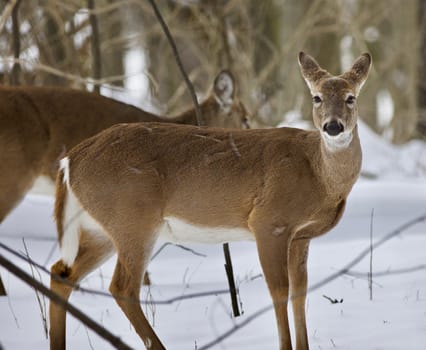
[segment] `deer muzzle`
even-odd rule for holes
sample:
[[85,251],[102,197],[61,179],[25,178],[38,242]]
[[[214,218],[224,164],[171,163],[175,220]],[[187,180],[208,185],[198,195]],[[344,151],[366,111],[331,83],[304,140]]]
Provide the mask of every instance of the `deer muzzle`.
[[344,127],[342,123],[336,120],[331,120],[333,121],[326,122],[323,126],[323,131],[327,133],[330,136],[336,136],[343,132],[344,131]]

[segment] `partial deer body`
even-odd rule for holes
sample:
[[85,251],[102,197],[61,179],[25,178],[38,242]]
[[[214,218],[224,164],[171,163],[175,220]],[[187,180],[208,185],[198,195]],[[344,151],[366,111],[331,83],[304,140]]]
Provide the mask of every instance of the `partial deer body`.
[[[172,127],[159,123],[122,124],[113,127],[85,141],[70,151],[64,159],[57,179],[56,216],[62,258],[52,268],[52,273],[65,277],[72,283],[77,283],[111,254],[117,252],[117,262],[110,290],[148,349],[165,349],[147,321],[138,303],[142,277],[156,240],[162,234],[172,240],[211,243],[245,239],[255,240],[261,265],[273,300],[278,325],[280,349],[292,349],[286,303],[291,293],[292,297],[297,349],[308,349],[305,315],[305,301],[307,286],[307,258],[310,239],[325,233],[335,226],[342,215],[347,197],[359,174],[361,162],[361,152],[357,129],[357,109],[355,99],[369,72],[371,58],[367,53],[360,57],[349,72],[336,77],[321,69],[313,58],[301,52],[299,59],[302,73],[309,85],[314,99],[313,117],[317,132],[290,128],[259,130],[228,130],[187,126]],[[52,303],[50,309],[51,330],[51,349],[64,349],[66,311]],[[51,288],[67,300],[73,288],[52,278]]]
[[[36,179],[41,176],[49,178],[53,184],[58,170],[59,160],[69,150],[80,142],[117,123],[144,122],[164,122],[197,125],[195,110],[191,109],[179,115],[169,118],[155,115],[126,104],[93,93],[65,88],[50,87],[0,87],[0,161],[1,165],[0,178],[0,224],[31,187]],[[206,125],[222,127],[241,128],[247,123],[245,108],[234,94],[235,84],[232,75],[227,71],[222,71],[216,78],[212,93],[200,106]]]

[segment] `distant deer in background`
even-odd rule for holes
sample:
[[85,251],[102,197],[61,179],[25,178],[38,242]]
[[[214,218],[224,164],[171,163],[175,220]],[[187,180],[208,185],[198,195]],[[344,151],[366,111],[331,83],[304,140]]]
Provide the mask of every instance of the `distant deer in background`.
[[[39,176],[46,176],[54,182],[60,159],[67,151],[82,141],[117,123],[140,122],[162,122],[197,125],[195,110],[191,109],[181,114],[171,118],[156,115],[106,97],[83,91],[65,88],[49,87],[10,87],[2,86],[0,90],[0,162],[1,166],[0,177],[0,223],[24,196]],[[247,111],[235,94],[235,82],[231,72],[223,71],[216,77],[212,93],[200,106],[206,125],[231,128],[242,128],[247,126]]]
[[[161,122],[197,125],[195,109],[190,109],[174,117],[159,116],[118,101],[92,93],[67,88],[49,87],[15,87],[1,86],[0,92],[0,224],[30,189],[37,178],[43,176],[48,178],[53,185],[60,159],[67,151],[82,141],[115,124],[126,122]],[[212,91],[200,106],[205,125],[231,128],[248,128],[247,111],[236,95],[236,83],[232,74],[225,70],[220,72],[215,79]],[[0,296],[5,293],[0,278]]]
[[[148,349],[161,349],[165,348],[146,319],[138,302],[142,278],[157,238],[161,235],[172,241],[215,243],[236,240],[255,240],[261,265],[274,304],[279,334],[280,350],[292,349],[287,311],[289,292],[292,297],[297,350],[308,349],[305,309],[308,247],[311,239],[327,232],[338,223],[343,213],[347,197],[360,172],[361,150],[357,127],[358,112],[357,97],[370,71],[371,57],[366,53],[360,56],[348,72],[335,77],[322,68],[312,57],[300,52],[299,65],[313,97],[313,116],[315,131],[286,128],[255,130],[229,130],[149,123],[117,125],[79,144],[63,157],[57,180],[55,214],[62,258],[52,266],[52,274],[61,276],[71,283],[77,283],[115,252],[119,255],[109,289]],[[65,349],[66,311],[58,305],[50,303],[50,341],[52,350]],[[67,300],[72,292],[72,286],[51,278],[51,289]]]

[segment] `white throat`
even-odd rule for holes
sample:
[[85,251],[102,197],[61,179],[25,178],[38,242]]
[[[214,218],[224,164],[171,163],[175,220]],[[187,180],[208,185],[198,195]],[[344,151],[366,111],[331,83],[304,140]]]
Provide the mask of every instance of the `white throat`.
[[327,133],[323,131],[322,130],[321,135],[327,150],[330,152],[336,152],[344,150],[349,147],[350,144],[353,138],[353,132],[352,130],[350,131],[345,131],[335,136],[331,136]]
[[229,113],[231,109],[232,103],[233,102],[232,98],[228,98],[223,100],[220,98],[216,96],[215,95],[215,99],[218,104],[219,105],[222,112],[225,113]]

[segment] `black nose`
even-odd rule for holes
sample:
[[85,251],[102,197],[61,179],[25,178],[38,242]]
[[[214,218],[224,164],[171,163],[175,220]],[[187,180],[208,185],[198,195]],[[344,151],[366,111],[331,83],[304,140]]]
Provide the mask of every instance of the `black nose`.
[[331,136],[335,136],[339,134],[344,131],[344,127],[343,126],[340,122],[334,120],[324,124],[323,129],[326,132]]

